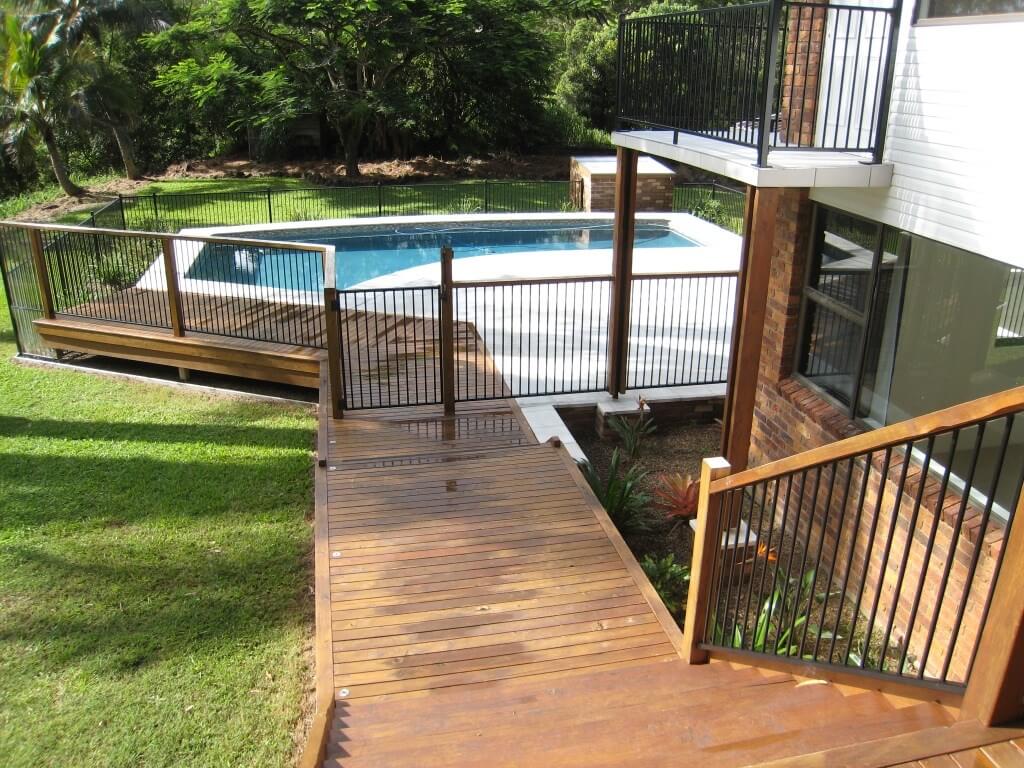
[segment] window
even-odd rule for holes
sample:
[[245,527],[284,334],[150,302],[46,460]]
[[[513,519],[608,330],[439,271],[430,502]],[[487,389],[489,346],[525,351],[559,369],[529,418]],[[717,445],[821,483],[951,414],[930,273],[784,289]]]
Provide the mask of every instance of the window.
[[[803,326],[797,371],[845,408],[849,416],[875,428],[1024,384],[1024,271],[975,254],[819,206],[816,215],[816,231],[804,294]],[[1010,458],[1024,467],[1024,427],[1015,429]],[[1016,476],[1000,478],[997,498],[1010,495]]]
[[1024,12],[1024,0],[919,0],[917,11],[917,19],[970,17],[1007,14]]

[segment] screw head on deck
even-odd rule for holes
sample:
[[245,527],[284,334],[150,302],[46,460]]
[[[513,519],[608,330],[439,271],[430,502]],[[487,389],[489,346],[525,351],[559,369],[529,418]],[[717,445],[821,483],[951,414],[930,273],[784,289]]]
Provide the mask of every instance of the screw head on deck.
[[342,555],[343,554],[339,551],[332,551],[330,555],[332,559],[340,559]]
[[338,697],[341,698],[346,698],[348,697],[350,692],[348,688],[343,688],[338,691]]

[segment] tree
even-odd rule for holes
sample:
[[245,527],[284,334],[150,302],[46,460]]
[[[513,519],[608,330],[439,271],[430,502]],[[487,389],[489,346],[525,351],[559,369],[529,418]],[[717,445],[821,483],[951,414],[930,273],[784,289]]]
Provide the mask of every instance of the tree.
[[169,92],[190,93],[199,101],[225,97],[221,84],[229,82],[252,91],[247,114],[235,112],[236,120],[252,125],[273,126],[304,112],[322,113],[342,142],[347,176],[358,176],[358,159],[373,147],[392,153],[410,137],[448,141],[454,136],[479,135],[511,139],[526,132],[526,122],[539,111],[550,86],[550,64],[554,53],[543,30],[547,15],[587,5],[592,0],[212,0],[200,17],[159,37],[180,41],[186,31],[220,43],[216,53],[200,45],[201,55],[189,55],[162,70],[157,83]]
[[0,79],[0,122],[5,146],[11,155],[24,161],[40,140],[45,147],[56,179],[62,190],[69,196],[81,196],[85,191],[71,180],[65,160],[56,140],[55,126],[59,118],[66,113],[71,94],[83,78],[81,62],[68,52],[61,39],[52,34],[52,28],[24,28],[17,16],[0,14],[0,55],[3,68]]

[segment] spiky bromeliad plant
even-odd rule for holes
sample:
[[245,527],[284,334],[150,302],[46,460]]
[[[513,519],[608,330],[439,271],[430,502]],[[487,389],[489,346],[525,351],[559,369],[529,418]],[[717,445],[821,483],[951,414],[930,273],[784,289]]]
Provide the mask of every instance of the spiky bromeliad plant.
[[637,465],[632,465],[623,471],[620,452],[616,448],[612,455],[606,478],[602,479],[591,463],[580,462],[580,468],[589,485],[618,529],[623,532],[635,532],[648,529],[651,525],[647,515],[647,508],[651,497],[641,489],[640,484],[648,473]]
[[657,487],[654,492],[654,500],[653,507],[663,513],[667,521],[671,522],[674,526],[690,519],[696,517],[699,493],[699,482],[693,480],[690,475],[683,476],[679,473],[661,474]]

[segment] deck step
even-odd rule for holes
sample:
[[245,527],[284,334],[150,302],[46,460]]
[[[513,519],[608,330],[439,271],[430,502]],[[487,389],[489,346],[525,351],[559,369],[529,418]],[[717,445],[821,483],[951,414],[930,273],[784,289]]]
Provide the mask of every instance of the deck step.
[[45,342],[53,348],[132,360],[148,363],[314,388],[320,387],[321,350],[203,334],[176,337],[167,329],[94,322],[59,316],[54,319],[41,319],[34,321],[36,329]]

